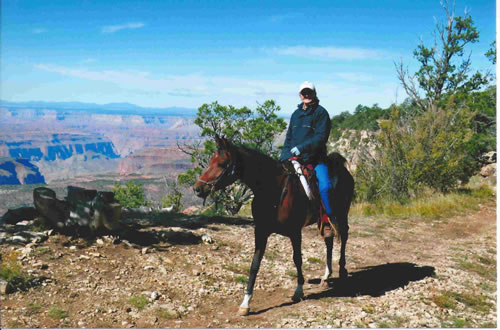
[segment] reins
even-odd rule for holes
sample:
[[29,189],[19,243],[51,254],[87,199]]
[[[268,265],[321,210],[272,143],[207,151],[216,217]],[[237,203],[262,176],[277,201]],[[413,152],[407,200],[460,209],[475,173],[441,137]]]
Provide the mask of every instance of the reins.
[[290,167],[285,165],[286,164],[282,163],[282,167],[284,168],[285,174],[285,178],[281,194],[279,202],[277,206],[281,206],[284,200],[284,198],[288,192],[288,184],[291,177],[291,176],[296,175],[295,171],[290,169]]
[[[197,181],[204,183],[208,185],[214,185],[218,183],[225,175],[231,166],[227,166],[223,171],[217,178],[211,181],[208,181],[202,180],[200,177]],[[236,163],[233,161],[231,172],[231,175],[234,175],[236,167]]]

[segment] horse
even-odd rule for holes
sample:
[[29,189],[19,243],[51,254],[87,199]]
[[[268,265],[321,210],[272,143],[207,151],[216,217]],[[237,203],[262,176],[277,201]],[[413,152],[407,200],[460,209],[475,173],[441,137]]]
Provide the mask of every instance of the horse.
[[[222,189],[238,180],[247,185],[253,191],[252,212],[254,222],[255,248],[250,270],[247,288],[238,312],[242,316],[248,315],[250,311],[249,303],[252,297],[257,274],[265,251],[268,238],[273,232],[290,238],[293,249],[293,260],[297,270],[297,287],[292,297],[293,302],[297,302],[304,298],[301,247],[302,235],[301,231],[304,226],[317,223],[318,213],[307,196],[297,176],[293,173],[287,170],[283,164],[261,152],[241,145],[235,145],[223,137],[215,136],[217,150],[212,157],[207,168],[193,186],[194,192],[198,197],[205,198],[213,191]],[[337,153],[332,153],[327,156],[330,176],[334,172],[338,180],[331,194],[334,216],[334,233],[339,233],[341,244],[341,254],[339,262],[339,275],[341,279],[347,278],[345,252],[348,235],[348,214],[354,191],[354,179],[345,166],[346,159]],[[324,238],[326,249],[326,263],[325,272],[321,279],[322,285],[327,285],[326,280],[332,275],[332,253],[334,236]]]

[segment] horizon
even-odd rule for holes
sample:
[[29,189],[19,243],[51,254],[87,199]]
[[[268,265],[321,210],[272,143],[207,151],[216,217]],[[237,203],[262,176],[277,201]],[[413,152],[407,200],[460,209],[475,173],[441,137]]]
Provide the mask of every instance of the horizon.
[[[117,4],[96,1],[74,2],[52,0],[43,2],[15,1],[2,3],[2,50],[0,99],[9,102],[70,102],[93,103],[100,105],[129,103],[144,108],[181,108],[198,109],[202,104],[217,101],[223,105],[246,106],[252,109],[267,99],[273,99],[281,107],[280,116],[289,116],[299,102],[298,87],[303,80],[312,81],[316,86],[319,98],[332,117],[346,111],[352,113],[357,105],[388,107],[404,100],[405,94],[397,78],[394,64],[401,59],[413,73],[418,65],[412,53],[422,39],[427,46],[432,44],[436,20],[441,23],[446,15],[438,0],[373,2],[365,0],[354,3],[347,1],[317,1],[313,7],[301,2],[280,1],[271,3],[256,1],[234,4],[228,1],[207,2],[201,3],[189,1],[181,3],[155,1],[139,4],[133,1],[121,1]],[[467,8],[480,34],[480,42],[466,47],[471,53],[472,71],[495,71],[495,67],[484,55],[496,37],[496,2],[492,0],[457,0],[454,13],[461,16]]]

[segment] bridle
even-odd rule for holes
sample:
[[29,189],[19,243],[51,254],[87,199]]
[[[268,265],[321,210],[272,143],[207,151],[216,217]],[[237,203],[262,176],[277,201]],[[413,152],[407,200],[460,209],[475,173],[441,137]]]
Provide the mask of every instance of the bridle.
[[225,168],[219,176],[213,180],[209,181],[202,180],[201,178],[198,178],[197,181],[201,182],[210,186],[212,186],[212,190],[213,190],[215,186],[219,181],[225,177],[227,172],[230,171],[231,171],[230,175],[232,176],[233,175],[236,173],[236,164],[235,160],[232,160],[232,164],[231,164]]

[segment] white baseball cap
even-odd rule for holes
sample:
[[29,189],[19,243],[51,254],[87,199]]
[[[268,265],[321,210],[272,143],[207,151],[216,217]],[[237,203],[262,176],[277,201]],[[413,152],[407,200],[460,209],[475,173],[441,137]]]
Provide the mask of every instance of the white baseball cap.
[[308,88],[314,91],[314,92],[316,91],[315,88],[314,84],[308,81],[305,81],[300,85],[299,90],[299,94],[303,89]]

